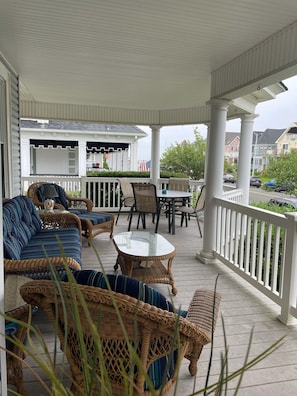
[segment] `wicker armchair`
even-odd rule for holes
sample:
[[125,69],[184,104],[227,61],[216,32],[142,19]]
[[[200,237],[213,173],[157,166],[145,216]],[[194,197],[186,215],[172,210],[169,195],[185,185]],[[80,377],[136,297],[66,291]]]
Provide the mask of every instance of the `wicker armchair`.
[[[113,234],[114,226],[114,217],[111,213],[96,212],[92,211],[93,203],[90,199],[69,196],[62,187],[54,183],[50,183],[56,189],[58,197],[54,199],[55,201],[54,209],[66,210],[78,216],[81,222],[82,235],[88,239],[89,246],[94,237],[102,233],[109,233],[111,238]],[[49,183],[42,182],[37,182],[30,185],[27,192],[28,196],[38,208],[43,208],[45,197],[42,196],[42,190]]]
[[[193,376],[197,370],[197,361],[204,345],[211,342],[211,334],[213,311],[215,324],[219,306],[220,296],[206,290],[197,291],[190,306],[188,317],[179,316],[174,312],[162,309],[128,295],[98,287],[73,283],[61,282],[62,288],[66,303],[63,310],[63,302],[57,285],[50,281],[34,281],[21,286],[21,294],[26,302],[37,306],[46,312],[55,327],[62,345],[66,346],[65,352],[71,369],[72,377],[72,390],[76,395],[95,394],[100,394],[100,382],[103,364],[112,389],[110,394],[122,396],[125,392],[127,385],[134,390],[128,394],[138,395],[167,394],[176,380],[181,362],[183,357],[190,359],[190,372]],[[77,300],[78,314],[83,331],[84,352],[88,352],[86,358],[82,359],[81,340],[78,336],[78,320],[72,316],[74,299]],[[95,371],[92,376],[93,380],[92,389],[88,388],[82,370],[83,363],[87,364],[88,371],[95,361]],[[92,319],[95,326],[90,326],[85,310],[78,297],[78,293],[77,286],[86,303],[88,313]],[[100,336],[100,348],[94,339],[94,329]],[[147,384],[147,376],[152,381],[154,392]],[[121,327],[117,310],[118,308],[125,331]],[[137,362],[131,348],[136,352],[141,362]]]
[[[7,372],[7,383],[16,387],[16,391],[21,395],[25,395],[26,394],[23,382],[23,372],[22,361],[25,357],[24,350],[15,343],[11,342],[8,339],[6,342],[6,347],[8,351],[6,352]],[[26,304],[14,309],[6,312],[6,333],[10,333],[7,329],[14,324],[14,319],[18,320],[25,323],[28,323],[29,313],[29,305]],[[16,338],[19,342],[24,343],[26,338],[26,334],[27,330],[24,326],[18,325],[14,334],[9,336]]]
[[[63,194],[65,199],[66,205],[69,208],[84,209],[88,211],[86,212],[91,212],[93,207],[93,203],[90,199],[70,196],[63,190],[64,194]],[[27,192],[27,196],[32,200],[37,207],[43,209],[44,205],[43,201],[38,193],[39,188],[48,183],[44,182],[37,182],[30,185]],[[55,209],[65,210],[65,205],[59,202],[55,202]]]

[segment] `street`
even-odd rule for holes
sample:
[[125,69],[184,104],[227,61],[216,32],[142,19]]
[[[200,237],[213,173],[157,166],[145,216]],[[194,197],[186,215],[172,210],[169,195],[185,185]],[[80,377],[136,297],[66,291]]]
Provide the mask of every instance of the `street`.
[[250,187],[249,202],[262,201],[268,201],[272,198],[278,197],[289,196],[282,192],[268,191],[261,189],[263,188]]

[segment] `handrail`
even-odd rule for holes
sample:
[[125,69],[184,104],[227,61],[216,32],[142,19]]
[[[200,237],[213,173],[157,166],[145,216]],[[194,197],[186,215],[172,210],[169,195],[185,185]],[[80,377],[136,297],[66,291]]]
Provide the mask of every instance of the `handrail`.
[[217,258],[270,299],[280,306],[281,312],[279,319],[286,324],[296,324],[297,314],[297,213],[279,214],[217,197],[213,199],[217,209],[216,246],[214,254]]
[[[118,178],[114,177],[79,177],[71,176],[67,177],[66,176],[55,176],[36,176],[22,177],[21,180],[22,185],[21,188],[22,194],[26,195],[29,185],[33,183],[42,181],[52,183],[57,183],[66,190],[69,195],[75,195],[88,198],[92,200],[94,205],[94,210],[102,210],[116,212],[118,211],[120,204],[120,187]],[[190,180],[189,184],[193,199],[197,198],[202,182]],[[157,188],[162,189],[167,188],[169,179],[159,179]],[[133,181],[142,183],[150,181],[148,178],[131,178]]]

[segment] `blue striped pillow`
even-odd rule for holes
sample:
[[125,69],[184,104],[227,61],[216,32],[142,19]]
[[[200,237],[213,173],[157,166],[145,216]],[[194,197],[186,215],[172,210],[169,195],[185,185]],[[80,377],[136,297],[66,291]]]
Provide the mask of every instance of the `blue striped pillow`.
[[[13,338],[16,336],[19,328],[19,326],[17,323],[13,322],[6,322],[5,325],[5,336],[7,336]],[[6,339],[6,347],[9,351],[13,351],[14,347],[14,343],[12,342],[7,338]]]
[[[181,316],[185,317],[187,313],[186,311],[177,311],[171,302],[166,299],[164,295],[159,292],[155,289],[136,279],[124,275],[116,274],[107,274],[105,275],[101,272],[93,270],[80,270],[72,272],[77,283],[107,289],[107,284],[106,279],[107,279],[112,290],[119,293],[126,294],[139,300],[170,312],[178,312]],[[67,276],[66,274],[63,280],[67,281]]]
[[10,259],[20,259],[22,250],[26,247],[31,238],[42,228],[41,222],[33,202],[28,197],[22,196],[17,196],[6,202],[3,207],[3,235],[4,257]]

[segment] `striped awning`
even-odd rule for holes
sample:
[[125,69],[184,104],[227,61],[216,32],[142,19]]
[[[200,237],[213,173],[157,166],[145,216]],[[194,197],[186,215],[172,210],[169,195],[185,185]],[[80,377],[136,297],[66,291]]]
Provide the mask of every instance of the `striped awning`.
[[87,152],[92,152],[103,153],[117,151],[121,151],[126,150],[130,147],[128,143],[123,143],[103,142],[87,142]]
[[32,146],[38,148],[73,148],[71,149],[78,147],[78,141],[62,140],[57,140],[39,139],[30,139],[30,146]]

